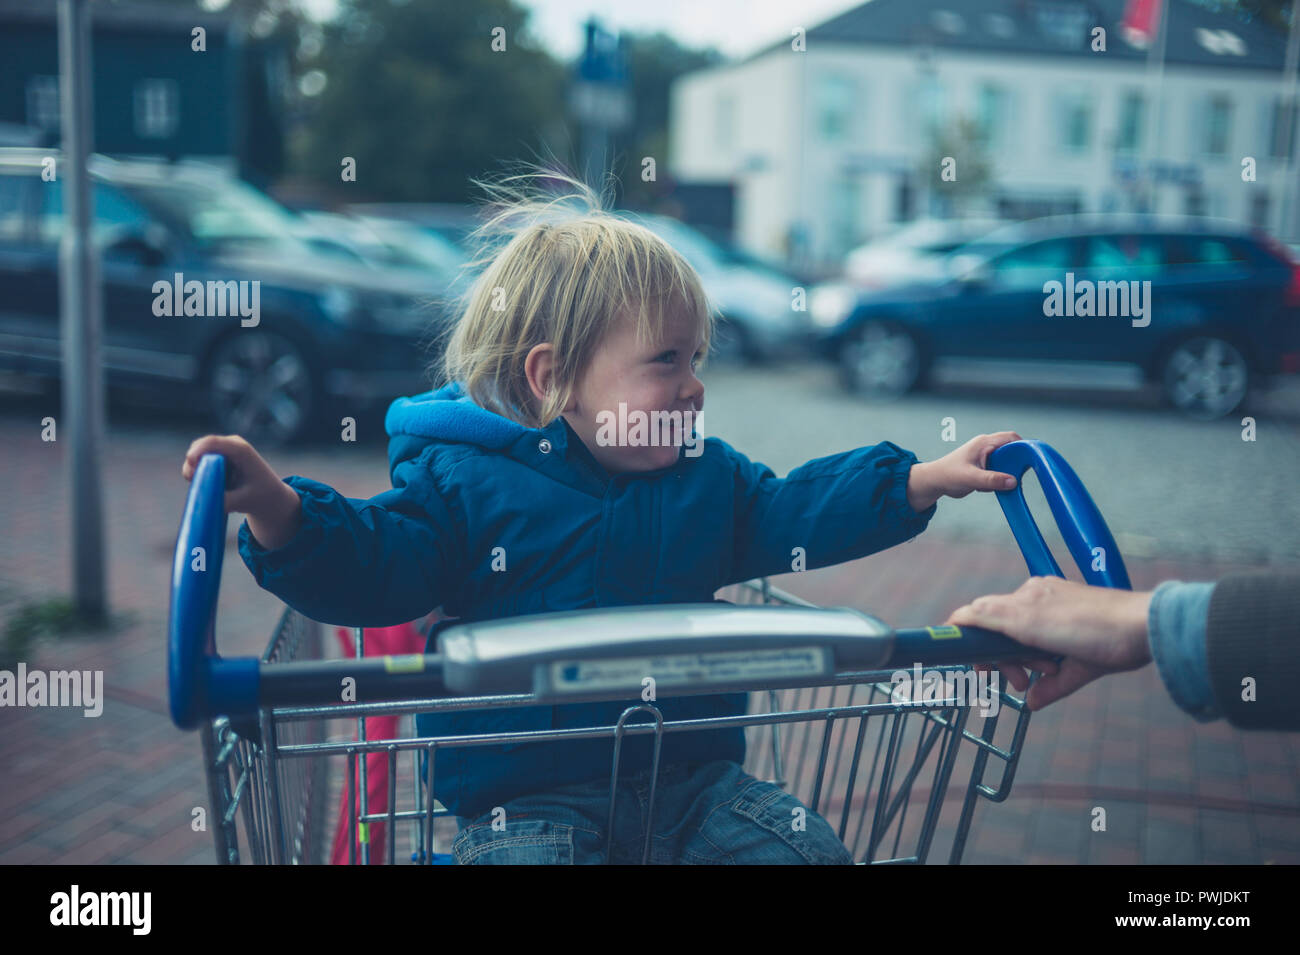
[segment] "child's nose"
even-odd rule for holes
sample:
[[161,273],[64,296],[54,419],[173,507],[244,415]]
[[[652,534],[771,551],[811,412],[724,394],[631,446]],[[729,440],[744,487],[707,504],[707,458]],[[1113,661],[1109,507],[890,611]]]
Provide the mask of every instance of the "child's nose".
[[697,411],[702,409],[704,398],[704,385],[693,371],[691,373],[689,379],[682,395],[683,399],[691,401]]

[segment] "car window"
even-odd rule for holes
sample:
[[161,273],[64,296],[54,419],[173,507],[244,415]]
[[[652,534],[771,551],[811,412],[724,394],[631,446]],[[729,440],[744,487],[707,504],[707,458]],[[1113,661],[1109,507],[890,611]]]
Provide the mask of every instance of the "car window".
[[1147,271],[1158,271],[1166,264],[1165,247],[1158,236],[1138,233],[1127,234],[1097,235],[1088,238],[1086,262],[1089,269],[1117,269]]
[[161,220],[176,227],[181,233],[202,247],[235,246],[255,247],[267,253],[307,254],[308,246],[298,235],[303,225],[299,218],[253,187],[233,178],[206,178],[180,181],[161,180],[131,187],[132,196]]
[[1204,267],[1239,267],[1247,262],[1247,256],[1238,243],[1215,237],[1189,236],[1178,236],[1173,243],[1173,262],[1178,265]]
[[[97,182],[92,185],[95,217],[93,231],[95,242],[103,242],[120,234],[123,227],[135,226],[142,230],[150,221],[148,213],[138,204],[114,187]],[[39,222],[39,239],[46,244],[58,244],[63,227],[64,219],[63,185],[59,183],[44,184]]]
[[1044,282],[1050,279],[1061,280],[1064,272],[1076,266],[1074,240],[1062,238],[1036,242],[1016,247],[992,260],[990,264],[1000,287],[1013,289],[1028,288],[1041,288]]

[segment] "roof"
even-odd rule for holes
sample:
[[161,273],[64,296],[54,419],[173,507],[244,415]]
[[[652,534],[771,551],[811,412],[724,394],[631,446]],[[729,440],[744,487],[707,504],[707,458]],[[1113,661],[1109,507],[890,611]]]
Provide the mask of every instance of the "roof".
[[[871,0],[809,29],[806,35],[809,51],[822,43],[896,47],[903,46],[965,52],[1070,59],[1117,60],[1135,64],[1147,62],[1148,50],[1126,41],[1122,24],[1126,0]],[[1217,12],[1187,0],[1166,0],[1167,28],[1165,62],[1171,65],[1280,71],[1284,64],[1286,36],[1259,20],[1248,20],[1233,7]],[[1092,51],[1092,30],[1099,25],[1106,30],[1106,52]],[[778,50],[789,50],[790,39],[786,37],[746,59],[752,60]]]
[[1248,237],[1254,232],[1252,228],[1236,221],[1208,217],[1114,213],[1050,216],[1009,225],[977,240],[976,244],[988,245],[1016,244],[1061,235],[1073,236],[1120,233],[1166,233]]
[[[200,181],[229,177],[221,169],[201,160],[180,159],[174,162],[143,158],[115,158],[96,153],[89,156],[88,169],[92,175],[117,182],[156,183],[167,179],[175,181]],[[0,169],[7,167],[24,167],[39,168],[45,157],[59,157],[63,154],[58,147],[0,147]]]

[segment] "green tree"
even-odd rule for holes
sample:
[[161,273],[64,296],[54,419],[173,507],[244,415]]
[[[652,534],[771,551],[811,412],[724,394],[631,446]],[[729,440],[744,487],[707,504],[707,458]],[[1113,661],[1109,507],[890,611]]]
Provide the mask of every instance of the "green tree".
[[[295,169],[351,198],[459,202],[473,195],[469,178],[492,171],[498,163],[550,156],[568,159],[563,123],[564,68],[534,42],[527,30],[527,12],[510,0],[448,0],[435,5],[387,0],[345,0],[336,19],[323,25],[319,49],[302,63],[304,79],[316,69],[325,86],[303,112],[301,133],[290,144]],[[340,176],[343,156],[356,159],[357,182],[343,183]],[[503,29],[504,52],[492,49],[495,29]]]
[[968,210],[971,204],[987,195],[993,184],[992,167],[981,129],[976,122],[965,117],[960,117],[945,128],[932,130],[930,146],[920,171],[920,178],[932,195],[943,197],[950,203],[953,211],[960,214]]

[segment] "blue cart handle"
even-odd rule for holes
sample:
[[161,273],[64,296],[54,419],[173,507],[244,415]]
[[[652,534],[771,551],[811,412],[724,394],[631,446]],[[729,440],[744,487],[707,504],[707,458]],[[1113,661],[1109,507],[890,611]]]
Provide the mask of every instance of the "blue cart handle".
[[223,660],[216,654],[215,622],[227,526],[225,507],[226,462],[221,454],[203,454],[193,475],[176,544],[172,572],[168,633],[169,707],[174,724],[182,729],[193,729],[213,711],[209,701],[220,700],[225,711],[243,712],[256,711],[258,687],[258,660],[254,658]]
[[988,456],[987,468],[1016,476],[1018,484],[1013,489],[996,492],[999,502],[1032,575],[1064,577],[1029,510],[1020,481],[1029,469],[1034,471],[1069,550],[1088,584],[1129,590],[1131,585],[1121,554],[1101,514],[1077,475],[1055,449],[1039,440],[1019,440],[999,447]]

